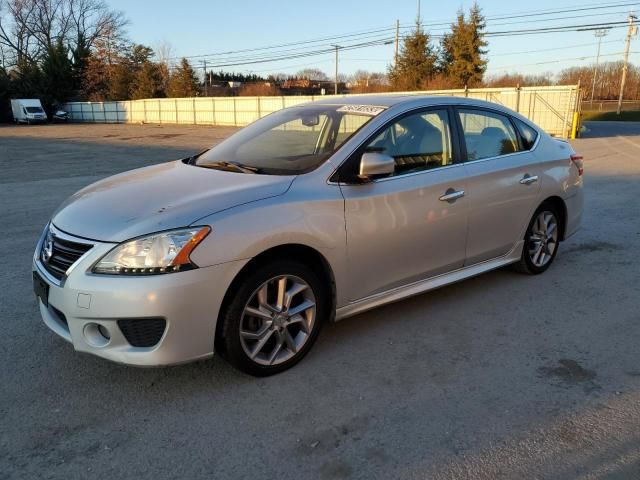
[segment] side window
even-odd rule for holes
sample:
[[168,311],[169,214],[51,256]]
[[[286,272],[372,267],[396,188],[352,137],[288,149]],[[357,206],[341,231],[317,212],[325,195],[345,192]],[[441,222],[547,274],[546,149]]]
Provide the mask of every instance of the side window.
[[458,109],[467,151],[468,160],[476,160],[504,155],[519,151],[517,136],[512,124],[507,116],[488,111],[471,109]]
[[525,150],[530,150],[533,146],[538,136],[538,132],[534,129],[520,120],[513,118],[514,121],[517,127],[520,132],[522,138],[523,144]]
[[365,151],[373,151],[382,153],[392,156],[395,161],[395,175],[436,168],[452,164],[453,158],[449,118],[447,109],[431,110],[406,116],[396,121],[386,128],[366,146]]

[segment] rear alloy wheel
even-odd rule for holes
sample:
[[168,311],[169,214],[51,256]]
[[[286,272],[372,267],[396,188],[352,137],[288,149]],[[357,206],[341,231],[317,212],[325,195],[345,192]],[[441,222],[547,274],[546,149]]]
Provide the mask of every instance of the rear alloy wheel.
[[520,262],[516,265],[519,270],[526,273],[535,274],[543,273],[551,264],[555,258],[559,244],[559,225],[558,216],[555,209],[544,204],[535,214],[527,230],[525,237],[525,242]]
[[310,349],[318,334],[322,322],[327,315],[327,300],[326,289],[312,270],[301,264],[286,262],[277,262],[262,267],[245,279],[237,294],[228,307],[223,318],[223,338],[225,354],[233,365],[249,374],[260,376],[275,374],[296,364]]

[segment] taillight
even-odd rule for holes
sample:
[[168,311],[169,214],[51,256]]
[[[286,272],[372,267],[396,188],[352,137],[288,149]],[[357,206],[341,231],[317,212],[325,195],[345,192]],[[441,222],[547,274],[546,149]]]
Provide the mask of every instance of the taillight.
[[571,161],[574,163],[578,170],[579,176],[582,176],[584,172],[583,157],[583,156],[573,153],[570,157]]

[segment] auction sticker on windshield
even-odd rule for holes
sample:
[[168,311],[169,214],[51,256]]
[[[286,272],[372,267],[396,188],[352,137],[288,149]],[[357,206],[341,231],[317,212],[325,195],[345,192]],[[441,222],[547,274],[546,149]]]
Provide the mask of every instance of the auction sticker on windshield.
[[386,109],[381,107],[366,105],[345,105],[337,109],[337,112],[357,113],[374,116],[380,113]]

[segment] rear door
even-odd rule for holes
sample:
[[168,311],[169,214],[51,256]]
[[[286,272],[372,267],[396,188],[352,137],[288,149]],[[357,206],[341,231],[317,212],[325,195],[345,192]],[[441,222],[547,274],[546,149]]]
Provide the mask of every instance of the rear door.
[[467,249],[465,265],[470,265],[507,254],[521,238],[537,201],[540,188],[540,164],[529,149],[533,145],[522,138],[513,121],[508,115],[490,109],[458,107],[456,111],[463,140],[462,146],[465,150],[467,180],[466,197],[469,203]]
[[396,164],[395,174],[363,184],[343,182],[341,188],[345,201],[349,277],[350,281],[349,297],[352,301],[462,267],[464,262],[467,221],[467,200],[464,196],[465,186],[465,169],[454,151],[455,139],[452,135],[453,111],[447,108],[413,111],[393,121],[370,138],[352,160],[359,166],[359,157],[366,151],[375,151],[392,156]]

